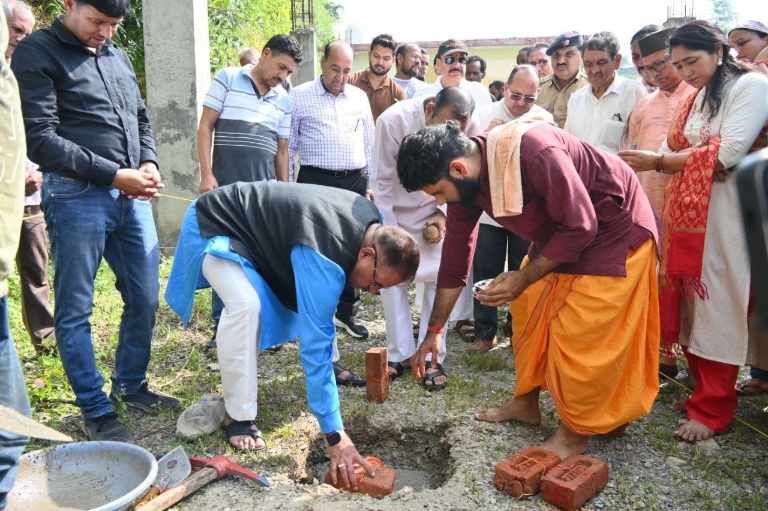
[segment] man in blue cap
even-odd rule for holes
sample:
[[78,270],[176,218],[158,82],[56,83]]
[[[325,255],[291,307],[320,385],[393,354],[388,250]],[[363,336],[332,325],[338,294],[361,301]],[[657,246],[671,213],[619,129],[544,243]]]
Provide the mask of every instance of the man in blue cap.
[[581,47],[583,43],[583,38],[577,31],[568,31],[555,38],[546,51],[547,55],[551,57],[551,63],[554,71],[552,75],[542,79],[536,105],[543,107],[553,115],[558,126],[563,129],[567,116],[567,105],[571,95],[577,90],[588,84],[587,77],[581,68],[582,64]]

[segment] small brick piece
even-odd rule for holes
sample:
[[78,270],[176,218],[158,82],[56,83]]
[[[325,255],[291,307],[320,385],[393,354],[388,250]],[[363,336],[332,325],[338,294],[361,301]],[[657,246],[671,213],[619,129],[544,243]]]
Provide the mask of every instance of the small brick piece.
[[383,347],[376,347],[368,350],[365,355],[366,367],[366,396],[369,401],[382,403],[388,398],[390,389],[390,380],[387,367],[388,365],[388,359],[387,348]]
[[578,510],[589,500],[606,487],[609,479],[609,472],[608,465],[603,461],[583,455],[575,455],[568,458],[551,470],[543,477],[541,485],[542,497],[547,503],[569,510]]
[[518,499],[533,495],[538,492],[542,476],[548,471],[557,465],[561,460],[557,454],[542,447],[533,446],[525,449],[515,454],[508,459],[500,463],[496,467],[493,483],[497,489],[502,490]]
[[355,493],[365,494],[371,496],[387,495],[391,494],[394,489],[397,474],[396,470],[390,468],[384,467],[380,460],[370,457],[365,459],[376,467],[376,478],[371,478],[359,464],[355,463],[354,468],[358,483],[358,490],[354,490],[351,486],[347,488],[343,486],[341,474],[337,472],[337,484],[333,485],[331,477],[330,467],[326,474],[325,483],[333,486],[340,490]]

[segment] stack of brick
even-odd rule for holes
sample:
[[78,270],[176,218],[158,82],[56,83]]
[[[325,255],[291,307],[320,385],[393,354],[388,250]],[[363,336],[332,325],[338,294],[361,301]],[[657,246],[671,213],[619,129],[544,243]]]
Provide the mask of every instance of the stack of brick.
[[372,496],[385,496],[391,494],[394,489],[397,474],[396,470],[384,467],[382,462],[374,457],[367,457],[366,461],[376,467],[376,476],[373,478],[368,475],[363,467],[355,462],[354,466],[355,474],[358,484],[358,488],[356,491],[352,486],[344,487],[341,473],[341,469],[337,469],[337,483],[334,485],[332,481],[330,467],[325,475],[325,483],[331,485],[340,490]]
[[366,397],[370,401],[382,403],[388,398],[390,389],[390,381],[388,369],[388,355],[386,347],[376,347],[366,351],[365,359],[366,363]]
[[539,490],[542,477],[550,470],[560,463],[561,459],[557,454],[541,447],[530,447],[515,454],[508,459],[500,463],[496,467],[493,483],[495,487],[519,499],[536,494]]
[[589,500],[606,487],[609,479],[608,465],[600,460],[582,455],[575,455],[568,458],[545,474],[541,483],[542,498],[548,503],[569,510],[578,510]]

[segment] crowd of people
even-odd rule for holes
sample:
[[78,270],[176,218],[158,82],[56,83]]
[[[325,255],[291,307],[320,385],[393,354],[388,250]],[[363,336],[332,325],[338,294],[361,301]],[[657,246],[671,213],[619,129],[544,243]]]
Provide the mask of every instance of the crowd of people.
[[[203,103],[197,135],[200,195],[186,211],[164,299],[187,323],[197,288],[213,288],[211,308],[226,411],[222,427],[233,448],[258,452],[268,448],[258,425],[258,352],[297,338],[309,405],[326,440],[333,475],[356,487],[355,462],[375,473],[344,431],[337,387],[366,385],[364,377],[338,364],[337,328],[358,339],[370,334],[357,315],[361,290],[382,295],[391,382],[409,372],[431,392],[449,385],[450,362],[444,337],[450,324],[476,355],[495,348],[500,328],[511,338],[517,376],[512,400],[500,407],[476,412],[477,421],[540,423],[539,393],[549,391],[562,422],[544,446],[563,456],[587,451],[591,435],[620,435],[630,422],[650,412],[659,390],[659,372],[673,378],[685,364],[695,384],[691,397],[676,405],[688,415],[674,435],[695,442],[725,432],[734,417],[738,396],[768,392],[768,363],[753,316],[750,268],[732,170],[746,154],[766,146],[768,123],[768,28],[758,20],[741,23],[727,33],[703,19],[673,28],[642,26],[627,44],[638,77],[620,77],[621,41],[609,30],[585,36],[573,30],[517,52],[515,66],[485,87],[489,64],[457,38],[445,39],[432,57],[416,42],[398,42],[387,33],[371,40],[367,69],[353,74],[354,52],[348,42],[334,41],[323,47],[318,79],[292,87],[289,77],[303,61],[305,50],[290,35],[273,35],[262,48],[241,51],[239,65],[216,72]],[[7,319],[7,278],[14,257],[20,274],[23,321],[37,355],[58,355],[83,415],[83,432],[89,440],[134,440],[115,412],[118,403],[148,414],[181,409],[180,400],[149,388],[147,372],[160,293],[158,240],[149,200],[160,196],[163,185],[153,131],[129,58],[111,41],[130,7],[130,0],[64,0],[65,14],[36,32],[32,9],[22,0],[3,0],[0,39],[6,58],[0,65],[1,196],[0,293],[0,404],[29,415],[29,403]],[[97,365],[91,331],[95,275],[103,259],[111,266],[124,304],[109,395]],[[26,437],[0,430],[0,509],[4,505]],[[51,311],[46,273],[49,246],[54,269],[55,308]],[[412,317],[408,286],[416,284],[419,318]],[[751,365],[750,379],[737,381],[740,367]],[[507,304],[510,311],[500,325],[496,309]],[[425,73],[431,63],[438,80],[427,84]],[[472,283],[491,281],[472,298]]]

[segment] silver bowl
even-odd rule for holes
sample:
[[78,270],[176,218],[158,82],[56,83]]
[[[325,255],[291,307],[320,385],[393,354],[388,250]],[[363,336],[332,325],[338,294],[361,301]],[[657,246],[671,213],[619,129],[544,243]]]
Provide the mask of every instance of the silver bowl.
[[27,453],[21,457],[16,482],[9,496],[8,511],[19,510],[37,511],[58,510],[114,511],[127,509],[133,500],[143,495],[155,479],[158,469],[157,462],[150,452],[136,445],[118,442],[81,442],[61,445]]

